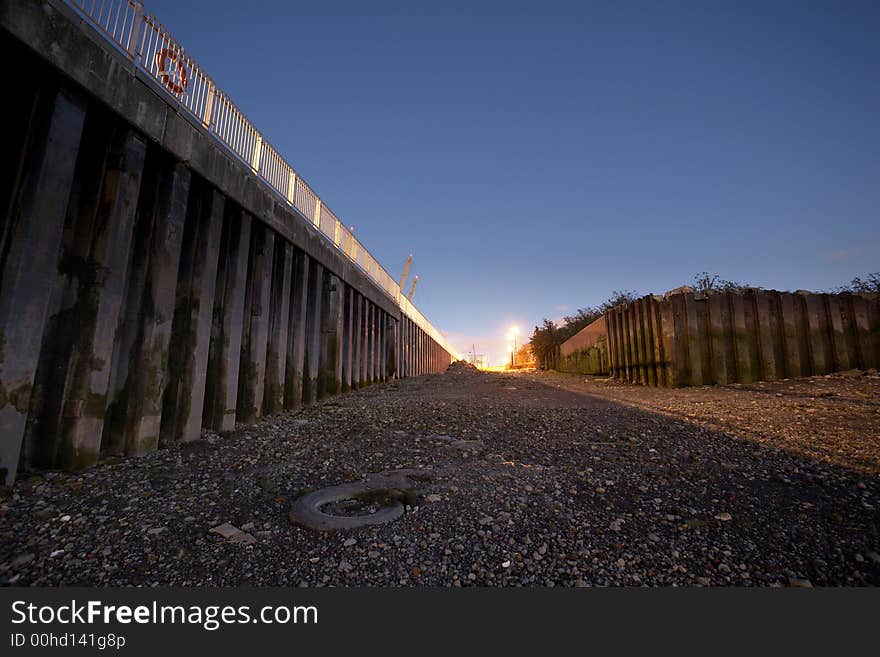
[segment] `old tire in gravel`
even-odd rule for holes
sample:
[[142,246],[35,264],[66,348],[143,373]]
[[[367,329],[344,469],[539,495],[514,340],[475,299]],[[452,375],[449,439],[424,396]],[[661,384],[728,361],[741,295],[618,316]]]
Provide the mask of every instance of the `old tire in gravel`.
[[399,518],[404,512],[404,507],[398,500],[372,514],[360,516],[337,516],[322,512],[321,507],[331,503],[354,499],[366,492],[380,492],[384,489],[364,483],[351,483],[334,486],[309,493],[296,500],[292,505],[289,517],[292,523],[304,526],[317,531],[328,531],[353,529],[365,526],[384,524]]

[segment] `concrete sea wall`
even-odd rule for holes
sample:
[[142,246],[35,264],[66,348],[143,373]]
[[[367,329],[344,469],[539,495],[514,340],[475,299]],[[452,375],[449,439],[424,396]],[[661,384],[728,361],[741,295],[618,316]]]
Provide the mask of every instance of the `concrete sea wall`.
[[197,439],[203,427],[220,432],[345,391],[390,379],[443,371],[454,357],[431,335],[418,311],[398,299],[314,225],[265,186],[250,165],[234,155],[120,52],[58,0],[1,0],[0,5],[0,54],[7,63],[6,127],[0,161],[0,484],[12,484],[19,467],[82,468],[110,455],[136,456],[173,442]]
[[607,327],[604,315],[593,322],[563,343],[560,347],[555,369],[564,372],[599,375],[608,374],[610,365],[607,341]]

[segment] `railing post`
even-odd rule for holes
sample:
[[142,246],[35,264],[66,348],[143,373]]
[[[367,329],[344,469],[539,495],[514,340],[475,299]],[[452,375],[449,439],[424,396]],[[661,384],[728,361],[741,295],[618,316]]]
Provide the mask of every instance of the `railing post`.
[[337,248],[339,248],[340,238],[340,222],[336,218],[334,228],[334,243]]
[[255,142],[254,148],[254,152],[252,162],[252,168],[255,173],[259,173],[260,162],[262,147],[262,135],[257,135]]
[[140,56],[140,37],[143,31],[144,22],[143,17],[143,3],[135,1],[131,3],[134,14],[132,19],[132,23],[128,43],[126,49],[128,54],[131,59],[137,62]]
[[313,219],[313,224],[316,229],[320,229],[320,224],[322,203],[320,199],[316,197],[316,202],[315,211]]
[[287,195],[287,199],[289,203],[293,206],[295,206],[295,195],[296,179],[296,175],[295,171],[291,167],[290,171],[288,188]]
[[202,118],[203,125],[207,128],[211,127],[212,108],[213,108],[215,93],[215,86],[213,82],[210,82],[208,88],[203,117]]

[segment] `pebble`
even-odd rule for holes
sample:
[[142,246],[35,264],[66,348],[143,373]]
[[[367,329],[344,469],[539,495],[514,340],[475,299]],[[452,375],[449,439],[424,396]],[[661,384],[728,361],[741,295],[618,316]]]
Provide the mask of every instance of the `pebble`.
[[13,568],[17,568],[26,565],[35,559],[35,553],[27,553],[20,555],[11,561],[10,566]]

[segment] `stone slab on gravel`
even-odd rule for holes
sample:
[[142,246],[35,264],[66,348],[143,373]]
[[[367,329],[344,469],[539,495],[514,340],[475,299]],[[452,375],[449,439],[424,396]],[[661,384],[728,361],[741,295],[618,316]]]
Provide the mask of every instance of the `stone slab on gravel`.
[[251,544],[256,543],[254,536],[228,523],[225,523],[209,529],[209,533],[218,535],[226,539],[236,543]]

